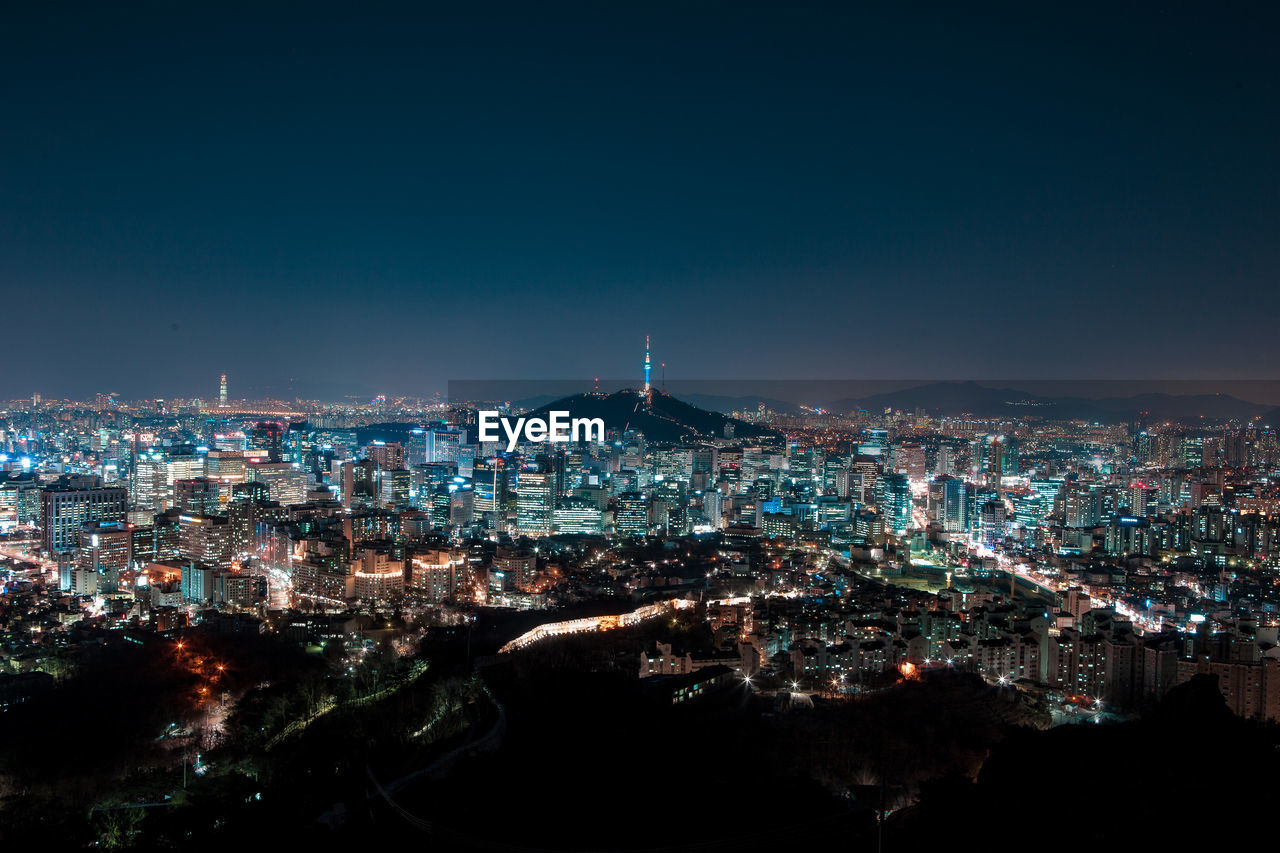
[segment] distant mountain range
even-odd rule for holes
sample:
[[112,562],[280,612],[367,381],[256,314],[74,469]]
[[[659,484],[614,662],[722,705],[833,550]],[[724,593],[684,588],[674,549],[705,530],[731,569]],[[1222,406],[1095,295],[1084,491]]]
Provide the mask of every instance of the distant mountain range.
[[1144,411],[1148,421],[1175,420],[1244,420],[1274,412],[1273,407],[1222,394],[1176,395],[1156,393],[1094,399],[1068,396],[1058,397],[1037,395],[1014,389],[989,387],[973,382],[938,382],[870,396],[833,401],[826,406],[830,411],[845,413],[861,410],[873,412],[889,408],[910,411],[920,409],[931,414],[946,415],[971,414],[978,417],[1035,417],[1113,422],[1132,420]]
[[[1082,420],[1110,423],[1133,420],[1143,411],[1149,423],[1167,420],[1198,421],[1246,420],[1261,417],[1264,423],[1280,426],[1280,409],[1225,394],[1188,394],[1146,393],[1112,397],[1051,396],[1005,387],[993,387],[970,381],[942,381],[859,397],[849,397],[817,403],[825,410],[843,415],[859,411],[880,412],[887,408],[906,411],[921,410],[933,415],[971,415],[984,418],[1040,417],[1049,419]],[[799,415],[813,410],[775,397],[734,396],[688,393],[680,396],[680,401],[704,411],[722,414],[753,411],[762,403],[770,410],[784,415]],[[516,409],[544,408],[555,401],[549,394],[516,403]],[[578,400],[592,395],[579,395],[564,399]]]
[[653,392],[651,405],[646,406],[643,392],[624,390],[611,394],[579,394],[559,399],[536,408],[529,414],[544,417],[552,410],[568,411],[571,417],[602,418],[608,430],[639,430],[652,442],[676,442],[704,437],[724,437],[726,425],[733,424],[734,437],[749,438],[775,436],[775,432],[767,427],[735,419],[721,413],[700,408],[661,392]]

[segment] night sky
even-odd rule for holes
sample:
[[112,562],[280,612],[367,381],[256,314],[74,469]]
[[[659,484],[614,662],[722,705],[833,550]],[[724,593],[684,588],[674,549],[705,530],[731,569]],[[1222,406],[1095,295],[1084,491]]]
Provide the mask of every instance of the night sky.
[[159,2],[123,11],[56,3],[7,4],[0,34],[0,292],[4,293],[0,395],[216,396],[217,373],[230,374],[233,395],[430,394],[451,379],[637,375],[646,332],[671,378],[1277,377],[1280,338],[1280,15],[1275,4],[855,4],[774,7],[739,3],[289,4]]

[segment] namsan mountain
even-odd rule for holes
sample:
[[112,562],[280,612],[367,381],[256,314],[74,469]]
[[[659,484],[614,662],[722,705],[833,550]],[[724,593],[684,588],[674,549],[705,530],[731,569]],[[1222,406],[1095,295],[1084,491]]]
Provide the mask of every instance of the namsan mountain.
[[764,425],[752,423],[696,407],[655,389],[648,394],[639,390],[624,390],[609,394],[584,393],[567,397],[534,409],[529,415],[546,417],[551,410],[568,411],[572,417],[602,418],[607,430],[639,430],[648,440],[661,443],[673,443],[701,438],[773,438],[779,436],[776,431]]

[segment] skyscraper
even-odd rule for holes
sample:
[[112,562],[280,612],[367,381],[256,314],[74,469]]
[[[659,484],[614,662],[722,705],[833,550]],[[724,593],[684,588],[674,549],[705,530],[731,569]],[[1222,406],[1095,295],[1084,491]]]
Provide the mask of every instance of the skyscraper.
[[520,471],[518,479],[517,506],[517,528],[520,535],[529,536],[541,536],[550,535],[553,530],[555,497],[554,490],[554,474],[546,472]]
[[969,507],[967,483],[962,479],[948,476],[941,480],[940,498],[937,513],[937,518],[948,533],[961,533],[967,531],[969,524],[968,511]]
[[268,451],[268,462],[281,462],[283,457],[283,443],[284,427],[282,423],[267,421],[257,422],[252,428],[250,435],[250,445],[254,448]]
[[81,530],[84,525],[99,522],[121,522],[126,520],[128,495],[124,488],[95,485],[80,485],[69,481],[46,488],[42,493],[41,518],[42,546],[48,551],[55,554],[74,552],[78,546]]
[[174,504],[183,514],[204,515],[216,515],[220,510],[220,491],[218,482],[208,478],[195,478],[176,480],[174,484]]
[[619,497],[615,526],[616,532],[621,536],[644,536],[648,531],[648,503],[643,494],[633,491],[623,493]]
[[911,524],[911,494],[908,478],[903,474],[892,473],[882,476],[876,485],[879,493],[877,502],[884,517],[886,530],[899,535],[906,532]]
[[219,396],[219,407],[224,408],[228,407],[228,400],[227,377],[225,373],[220,375]]

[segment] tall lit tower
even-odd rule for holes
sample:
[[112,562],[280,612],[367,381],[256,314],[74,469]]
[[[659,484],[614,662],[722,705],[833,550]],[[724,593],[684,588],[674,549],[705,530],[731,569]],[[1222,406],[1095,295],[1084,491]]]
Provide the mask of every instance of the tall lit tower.
[[650,337],[646,334],[645,360],[644,363],[644,378],[645,376],[644,390],[646,395],[650,394],[651,388],[650,377],[651,369],[650,346]]
[[220,378],[219,395],[219,406],[223,408],[227,407],[228,402],[227,378],[226,374],[221,374]]

